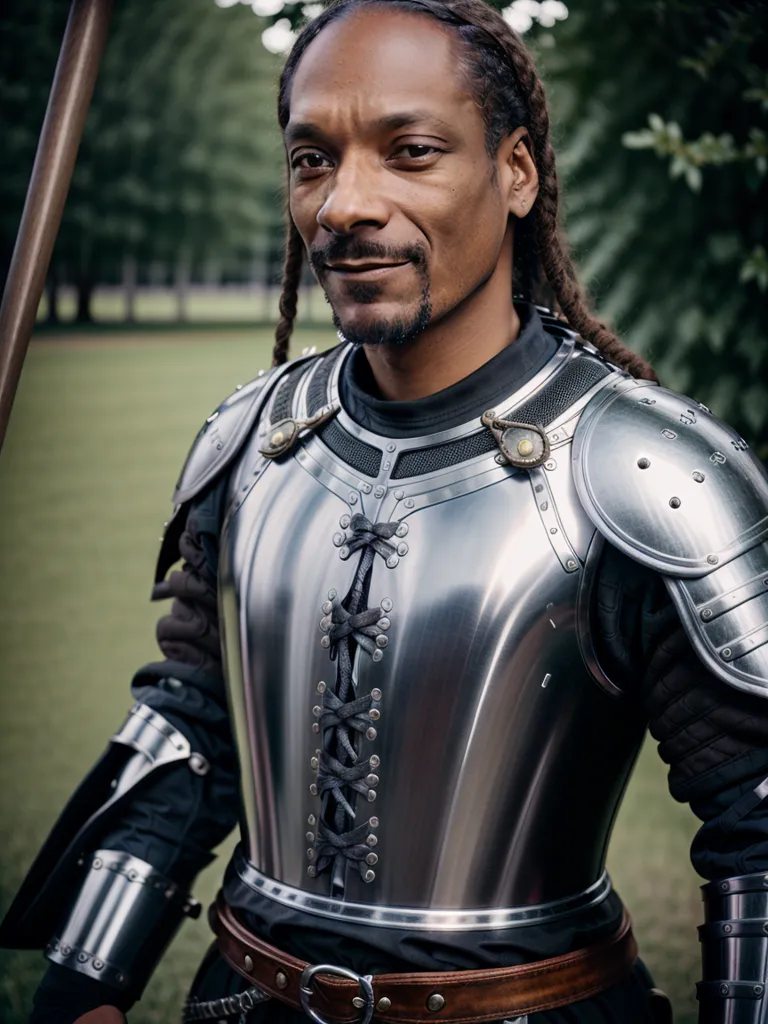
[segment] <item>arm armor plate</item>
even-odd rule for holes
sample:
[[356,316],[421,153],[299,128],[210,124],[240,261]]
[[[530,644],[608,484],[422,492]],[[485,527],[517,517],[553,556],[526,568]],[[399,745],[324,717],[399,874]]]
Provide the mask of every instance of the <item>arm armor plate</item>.
[[602,536],[632,559],[661,573],[687,633],[700,659],[714,675],[736,688],[768,696],[768,476],[743,439],[694,401],[646,382],[622,380],[602,390],[587,406],[574,433],[573,462],[576,489],[584,509]]
[[65,923],[45,949],[48,959],[121,990],[130,989],[136,996],[142,991],[151,973],[185,916],[196,918],[200,913],[201,906],[170,880],[153,869],[151,865],[126,853],[99,849],[91,859],[84,881]]
[[768,1024],[768,999],[765,994],[768,981],[768,875],[761,873],[734,877],[703,886],[706,923],[698,929],[702,949],[703,981],[697,985],[697,995],[701,1005],[700,1024]]
[[257,378],[236,390],[207,418],[190,449],[173,495],[175,510],[165,529],[157,562],[155,581],[163,580],[168,570],[179,558],[179,541],[185,527],[191,501],[219,476],[236,458],[274,390],[277,383],[286,372],[304,360],[296,360],[260,374]]
[[83,864],[121,808],[150,777],[155,778],[158,772],[185,760],[196,773],[207,771],[207,761],[199,754],[191,752],[190,742],[161,715],[145,705],[138,704],[133,707],[121,729],[114,735],[106,752],[80,785],[66,806],[33,864],[0,926],[0,948],[44,948],[60,922],[73,893],[80,887]]

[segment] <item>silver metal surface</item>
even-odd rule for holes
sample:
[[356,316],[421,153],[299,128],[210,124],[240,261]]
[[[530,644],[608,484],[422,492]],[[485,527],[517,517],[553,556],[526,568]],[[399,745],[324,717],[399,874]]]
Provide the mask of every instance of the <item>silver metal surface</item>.
[[725,879],[703,886],[706,923],[698,929],[702,950],[702,982],[697,986],[702,1012],[701,1019],[709,1024],[766,1024],[768,1020],[768,999],[765,994],[768,983],[768,876],[762,873]]
[[630,557],[662,573],[689,637],[701,659],[716,676],[737,688],[762,694],[768,693],[768,476],[741,438],[690,399],[642,382],[621,382],[602,390],[585,410],[574,435],[573,454],[576,488],[587,512],[603,536]]
[[[229,511],[222,536],[220,596],[232,717],[240,756],[248,859],[259,874],[296,893],[332,900],[329,873],[308,862],[306,830],[324,811],[311,761],[322,738],[314,710],[320,681],[335,686],[336,668],[328,633],[317,625],[328,616],[327,603],[348,593],[361,554],[342,559],[334,537],[345,517],[362,514],[373,523],[398,522],[409,531],[396,556],[373,559],[367,607],[380,608],[387,623],[370,656],[358,648],[353,674],[357,695],[383,694],[358,742],[361,758],[379,757],[374,807],[358,796],[355,824],[369,823],[378,859],[376,866],[335,879],[344,891],[343,905],[447,912],[536,907],[581,894],[600,881],[611,823],[645,727],[639,712],[598,687],[580,652],[576,615],[583,561],[595,532],[575,493],[567,448],[544,469],[552,518],[545,520],[527,472],[496,463],[494,451],[418,478],[391,480],[398,451],[464,436],[480,429],[479,418],[453,430],[426,437],[391,440],[355,427],[342,409],[336,422],[385,453],[378,478],[363,480],[315,435],[302,442],[295,454],[266,466],[258,451],[264,427],[259,427],[244,447],[231,478]],[[573,353],[572,339],[537,377],[540,387]],[[497,405],[505,416],[532,393],[528,386]],[[303,417],[304,388],[299,388],[291,415]],[[570,425],[574,414],[566,409],[559,421]],[[325,402],[336,399],[333,379]]]
[[45,951],[48,959],[121,990],[129,988],[139,992],[185,916],[198,917],[201,906],[170,880],[144,861],[122,852],[99,849],[94,855],[67,919]]
[[131,748],[137,752],[123,767],[116,779],[110,803],[118,799],[150,772],[164,765],[177,761],[190,760],[192,753],[189,742],[186,737],[172,726],[163,716],[146,705],[138,703],[132,708],[120,729],[111,738],[112,743]]
[[238,877],[256,892],[284,905],[323,917],[348,922],[418,931],[463,931],[507,929],[545,923],[569,917],[596,906],[606,899],[612,888],[608,874],[604,871],[596,882],[584,891],[549,903],[503,908],[481,909],[443,910],[426,908],[417,910],[413,908],[349,902],[311,893],[279,882],[263,874],[248,861],[242,849],[238,847],[234,858]]
[[572,453],[577,492],[590,518],[609,541],[632,558],[660,572],[680,578],[700,577],[733,560],[768,537],[768,476],[742,439],[693,400],[642,381],[621,381],[601,390],[585,409],[574,435]]
[[359,1024],[370,1024],[375,1010],[375,1003],[371,975],[362,976],[347,968],[326,964],[305,967],[301,977],[299,989],[300,1001],[304,1012],[317,1024],[330,1024],[311,1006],[312,986],[312,981],[316,974],[327,974],[355,981],[359,984],[362,995],[353,1000],[355,1007],[363,1011],[359,1019]]

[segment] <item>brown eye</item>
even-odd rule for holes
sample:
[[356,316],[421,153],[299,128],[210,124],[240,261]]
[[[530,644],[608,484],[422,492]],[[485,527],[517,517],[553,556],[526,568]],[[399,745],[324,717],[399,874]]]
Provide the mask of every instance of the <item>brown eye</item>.
[[323,170],[330,166],[330,160],[319,152],[309,151],[303,153],[299,153],[292,159],[291,164],[293,170],[298,171],[300,175],[307,176],[311,176],[315,173]]

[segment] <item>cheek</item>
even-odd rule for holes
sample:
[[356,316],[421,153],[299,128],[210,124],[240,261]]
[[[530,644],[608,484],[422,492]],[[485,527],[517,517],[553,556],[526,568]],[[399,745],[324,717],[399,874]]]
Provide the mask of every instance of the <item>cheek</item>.
[[498,190],[489,178],[487,168],[483,167],[471,179],[452,188],[449,201],[441,211],[435,211],[433,226],[431,271],[433,291],[442,290],[453,292],[474,286],[496,266],[507,225],[507,215]]

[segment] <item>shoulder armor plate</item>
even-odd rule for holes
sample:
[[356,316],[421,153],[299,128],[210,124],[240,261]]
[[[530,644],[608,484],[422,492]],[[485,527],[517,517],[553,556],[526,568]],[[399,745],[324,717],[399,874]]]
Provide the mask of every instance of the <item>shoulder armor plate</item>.
[[206,420],[196,438],[188,455],[173,497],[174,504],[179,505],[185,503],[198,494],[229,465],[239,451],[263,408],[267,398],[279,378],[302,360],[295,360],[268,371],[230,395]]
[[735,687],[768,695],[768,476],[743,439],[696,401],[646,382],[624,380],[602,390],[586,407],[573,437],[574,482],[583,507],[603,537],[630,557],[662,574],[699,658],[718,676]]

